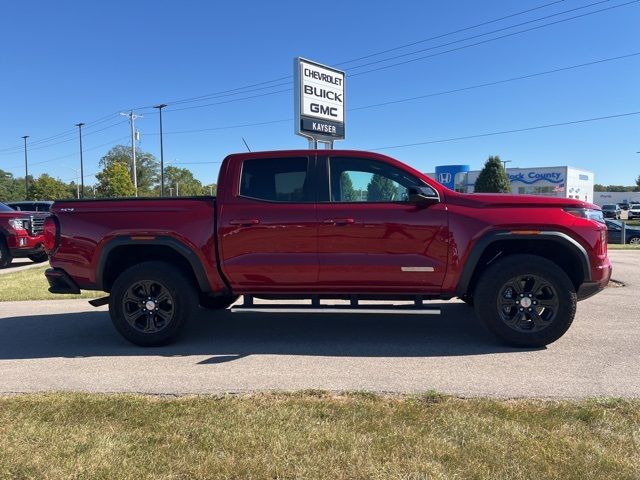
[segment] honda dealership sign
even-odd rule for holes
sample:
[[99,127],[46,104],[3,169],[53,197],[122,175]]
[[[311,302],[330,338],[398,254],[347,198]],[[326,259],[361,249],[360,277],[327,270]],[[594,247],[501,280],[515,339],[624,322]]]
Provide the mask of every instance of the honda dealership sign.
[[294,97],[295,119],[295,133],[318,141],[331,143],[332,141],[345,138],[345,72],[301,58],[295,58],[294,63]]

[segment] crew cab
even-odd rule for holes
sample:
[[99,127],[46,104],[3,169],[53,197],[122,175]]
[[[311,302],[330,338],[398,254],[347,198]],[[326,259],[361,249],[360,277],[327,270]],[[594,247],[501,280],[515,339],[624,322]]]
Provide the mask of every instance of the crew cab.
[[27,257],[35,262],[43,262],[47,260],[47,255],[43,247],[44,239],[42,234],[45,214],[30,212],[19,212],[0,202],[0,268],[4,268],[10,265],[13,259],[17,257]]
[[[52,267],[45,272],[53,293],[80,293],[80,289],[106,291],[110,296],[91,302],[95,305],[108,304],[114,326],[128,341],[145,346],[166,344],[174,339],[197,307],[220,310],[234,304],[232,311],[322,312],[335,311],[413,315],[439,313],[439,306],[424,302],[458,297],[473,307],[488,329],[508,344],[527,347],[546,345],[562,337],[573,321],[577,302],[596,293],[606,285],[612,272],[607,253],[607,233],[599,207],[573,199],[501,194],[464,194],[449,190],[417,170],[382,154],[343,150],[296,150],[234,154],[226,157],[220,168],[217,197],[57,201],[45,225],[45,243]],[[254,299],[268,299],[278,304],[255,303]],[[291,303],[292,299],[308,299],[309,304]],[[388,303],[370,305],[372,299]],[[245,303],[235,302],[241,294]]]

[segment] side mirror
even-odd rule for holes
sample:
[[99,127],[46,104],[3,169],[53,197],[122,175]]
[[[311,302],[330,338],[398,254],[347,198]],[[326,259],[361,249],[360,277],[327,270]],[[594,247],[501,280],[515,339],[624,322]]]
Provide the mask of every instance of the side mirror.
[[420,205],[428,205],[435,204],[440,202],[440,198],[438,192],[432,188],[428,186],[414,186],[408,188],[408,201],[413,204]]

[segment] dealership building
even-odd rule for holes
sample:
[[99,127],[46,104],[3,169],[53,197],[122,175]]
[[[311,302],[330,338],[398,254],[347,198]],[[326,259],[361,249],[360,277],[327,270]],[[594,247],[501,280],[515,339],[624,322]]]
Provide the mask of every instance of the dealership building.
[[[511,186],[511,193],[516,194],[528,194],[577,199],[593,203],[594,199],[594,172],[567,166],[559,166],[557,167],[508,168],[506,170]],[[472,171],[469,165],[446,165],[436,167],[436,172],[427,174],[444,185],[457,191],[473,194],[475,182],[479,175],[479,170]]]

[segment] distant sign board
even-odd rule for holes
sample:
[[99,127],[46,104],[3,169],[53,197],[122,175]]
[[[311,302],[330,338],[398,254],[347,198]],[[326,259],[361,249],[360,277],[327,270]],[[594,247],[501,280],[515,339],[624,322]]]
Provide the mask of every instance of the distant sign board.
[[318,141],[327,142],[345,138],[345,72],[298,57],[294,61],[294,87],[295,133]]

